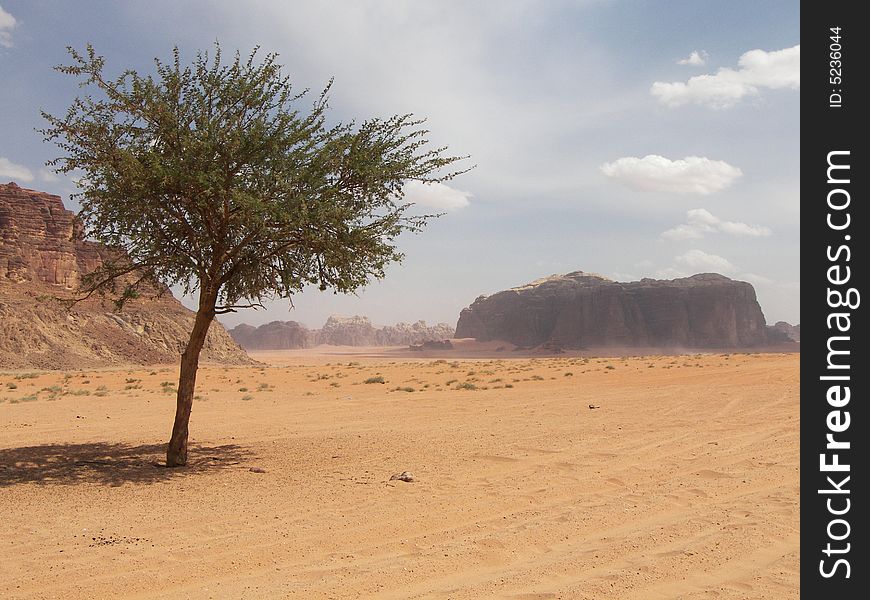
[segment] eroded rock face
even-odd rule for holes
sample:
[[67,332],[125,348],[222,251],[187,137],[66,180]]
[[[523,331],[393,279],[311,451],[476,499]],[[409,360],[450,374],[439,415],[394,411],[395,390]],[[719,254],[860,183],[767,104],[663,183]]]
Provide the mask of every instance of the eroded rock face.
[[418,321],[412,324],[404,323],[376,328],[368,318],[360,316],[347,317],[331,316],[321,329],[310,330],[295,321],[277,321],[256,327],[244,324],[237,326],[228,332],[242,346],[249,349],[274,350],[312,347],[318,345],[365,346],[397,346],[418,344],[429,341],[448,339],[453,336],[453,329],[450,325],[443,323],[432,326],[427,325],[425,321]]
[[761,345],[767,342],[765,320],[751,285],[716,274],[701,274],[686,278],[671,280],[644,279],[637,282],[621,283],[593,274],[580,271],[562,275],[556,275],[486,297],[482,296],[461,312],[456,331],[456,338],[476,338],[481,341],[502,340],[523,347],[533,347],[548,343],[568,348],[632,347],[734,348]]
[[102,258],[109,253],[98,244],[82,240],[81,226],[72,212],[66,210],[59,196],[19,187],[13,182],[4,185],[0,184],[0,279],[15,282],[35,282],[61,286],[68,289],[74,289],[79,285],[82,274],[90,272],[102,263]]
[[769,327],[769,328],[781,334],[791,341],[800,342],[800,324],[792,325],[784,321],[780,321]]
[[[26,189],[12,183],[0,185],[0,369],[29,368],[69,368],[124,364],[176,363],[183,352],[195,315],[185,308],[165,288],[159,297],[142,297],[127,304],[121,312],[114,312],[112,303],[94,299],[79,303],[71,310],[54,298],[71,298],[85,275],[100,266],[112,253],[100,244],[83,240],[81,225],[72,212],[66,210],[59,196]],[[253,362],[218,323],[212,323],[201,358],[205,361],[242,364]]]
[[275,321],[256,327],[242,323],[228,331],[235,341],[245,348],[252,349],[277,350],[307,348],[314,345],[314,333],[296,321]]

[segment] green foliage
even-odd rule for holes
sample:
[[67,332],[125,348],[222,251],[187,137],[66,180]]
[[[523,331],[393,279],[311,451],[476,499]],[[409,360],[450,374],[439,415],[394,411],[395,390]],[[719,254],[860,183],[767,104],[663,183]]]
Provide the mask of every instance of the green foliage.
[[14,379],[18,380],[29,379],[34,379],[39,377],[42,373],[29,372],[27,373],[22,373],[15,375]]
[[40,132],[63,151],[63,156],[49,162],[58,172],[79,174],[81,213],[87,235],[122,252],[88,277],[83,292],[114,292],[120,305],[153,283],[181,286],[186,294],[199,290],[201,309],[214,315],[260,304],[267,298],[289,298],[309,283],[338,292],[353,292],[373,278],[383,278],[386,265],[403,257],[393,242],[402,231],[419,231],[433,215],[407,216],[402,190],[406,181],[443,182],[460,173],[445,169],[462,157],[444,155],[447,148],[430,148],[421,121],[410,114],[346,124],[330,122],[327,115],[329,84],[305,111],[298,108],[307,91],[296,92],[272,53],[258,60],[256,48],[246,59],[237,54],[226,62],[217,43],[212,56],[201,51],[190,65],[183,65],[177,47],[168,63],[155,59],[155,73],[142,75],[129,68],[113,79],[104,74],[105,61],[89,44],[84,53],[68,48],[73,63],[55,68],[78,79],[90,93],[77,97],[63,117],[42,113],[49,125]]

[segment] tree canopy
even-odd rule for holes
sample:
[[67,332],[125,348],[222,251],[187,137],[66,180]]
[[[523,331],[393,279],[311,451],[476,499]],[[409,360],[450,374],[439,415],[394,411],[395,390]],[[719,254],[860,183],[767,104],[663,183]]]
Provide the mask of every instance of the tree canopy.
[[141,75],[131,68],[110,79],[104,72],[106,62],[89,44],[83,53],[68,48],[73,63],[55,68],[78,79],[89,92],[76,98],[63,117],[42,112],[49,125],[41,132],[63,151],[51,164],[57,171],[77,176],[85,235],[119,251],[86,278],[82,293],[115,292],[119,305],[153,283],[181,287],[185,294],[198,293],[199,303],[191,335],[181,359],[175,424],[167,453],[167,466],[184,465],[187,460],[188,425],[200,352],[214,315],[260,305],[268,298],[290,298],[309,284],[344,293],[358,289],[373,278],[383,278],[386,265],[402,259],[395,240],[404,231],[418,232],[434,215],[411,215],[403,193],[406,182],[442,183],[465,171],[451,168],[461,157],[447,155],[444,147],[430,147],[423,121],[409,114],[344,123],[330,121],[327,114],[330,82],[305,110],[299,108],[308,91],[296,92],[272,53],[259,60],[257,48],[244,59],[238,52],[226,62],[217,43],[212,54],[200,51],[190,65],[183,65],[177,47],[168,63],[155,58],[155,73]]
[[155,58],[156,74],[141,75],[130,68],[113,79],[104,75],[105,60],[89,45],[83,54],[69,47],[73,63],[56,69],[79,78],[82,86],[100,93],[77,97],[63,118],[43,113],[50,126],[41,131],[65,152],[51,163],[60,171],[78,175],[82,218],[89,236],[112,247],[123,248],[129,261],[106,264],[88,279],[89,288],[104,289],[115,284],[119,275],[135,272],[137,279],[125,278],[125,298],[135,294],[136,282],[152,280],[181,287],[186,294],[200,290],[217,292],[217,313],[259,303],[268,297],[291,297],[309,283],[339,292],[351,292],[373,278],[382,278],[386,264],[403,258],[393,242],[402,231],[418,231],[432,215],[407,216],[402,187],[408,181],[443,182],[459,173],[443,170],[461,157],[445,156],[445,148],[430,148],[422,121],[409,114],[345,124],[330,124],[327,118],[329,84],[305,112],[298,108],[307,91],[295,92],[273,53],[258,62],[256,49],[244,60],[238,52],[226,65],[218,44],[212,55],[201,51],[191,65],[183,66],[177,47],[169,64]]

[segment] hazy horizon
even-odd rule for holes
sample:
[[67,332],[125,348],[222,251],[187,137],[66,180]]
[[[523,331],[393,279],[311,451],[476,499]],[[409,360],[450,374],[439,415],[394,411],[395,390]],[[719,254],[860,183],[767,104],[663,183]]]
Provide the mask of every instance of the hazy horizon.
[[424,210],[445,212],[419,235],[399,238],[407,259],[357,296],[337,296],[311,288],[294,298],[295,310],[285,301],[270,302],[266,311],[243,311],[220,318],[227,327],[291,319],[317,329],[329,315],[365,315],[378,325],[418,321],[456,323],[460,310],[482,294],[489,294],[553,274],[584,270],[624,281],[715,272],[754,284],[766,321],[800,323],[799,148],[799,5],[794,2],[670,3],[653,5],[635,2],[519,2],[445,2],[426,4],[375,1],[308,4],[156,1],[148,4],[75,4],[0,0],[0,76],[8,83],[0,97],[0,180],[61,195],[69,209],[73,181],[45,170],[44,162],[59,153],[33,130],[43,125],[38,109],[61,114],[80,91],[74,80],[51,69],[67,60],[65,47],[93,43],[112,75],[127,67],[149,72],[153,56],[165,58],[177,44],[185,61],[220,40],[224,50],[275,52],[299,89],[320,90],[332,76],[331,115],[343,121],[411,112],[428,119],[432,142],[471,159],[477,168],[444,186],[407,188],[407,198]]

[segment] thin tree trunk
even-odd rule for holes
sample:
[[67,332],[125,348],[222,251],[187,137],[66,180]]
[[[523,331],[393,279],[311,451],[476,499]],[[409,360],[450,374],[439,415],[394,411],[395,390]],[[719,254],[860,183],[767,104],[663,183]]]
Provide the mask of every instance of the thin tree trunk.
[[186,465],[188,456],[188,429],[194,393],[200,353],[202,349],[210,326],[215,316],[214,301],[205,301],[201,298],[200,304],[186,349],[182,355],[177,395],[177,408],[171,438],[168,444],[166,459],[166,467],[173,467]]

